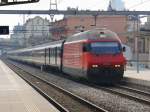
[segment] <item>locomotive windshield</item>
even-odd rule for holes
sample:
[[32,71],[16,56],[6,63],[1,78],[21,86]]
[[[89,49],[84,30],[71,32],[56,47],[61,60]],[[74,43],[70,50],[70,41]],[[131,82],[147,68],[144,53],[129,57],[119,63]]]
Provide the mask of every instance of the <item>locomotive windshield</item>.
[[91,46],[91,50],[90,51],[97,54],[116,54],[121,52],[121,50],[119,44],[116,42],[93,42],[95,43],[91,43],[90,48]]
[[86,49],[86,51],[91,52],[95,54],[117,54],[121,52],[121,45],[119,43],[115,42],[92,42],[94,43],[87,44],[85,45]]

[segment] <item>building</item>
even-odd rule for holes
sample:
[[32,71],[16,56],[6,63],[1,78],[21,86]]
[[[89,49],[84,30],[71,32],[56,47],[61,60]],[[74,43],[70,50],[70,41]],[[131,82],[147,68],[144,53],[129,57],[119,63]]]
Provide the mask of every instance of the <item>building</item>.
[[127,31],[128,32],[127,35],[127,40],[128,40],[126,44],[131,47],[133,53],[135,53],[137,48],[136,45],[136,37],[138,36],[137,32],[138,34],[137,30],[138,31],[140,27],[140,20],[136,17],[132,16],[128,16]]
[[74,34],[75,33],[83,31],[88,30],[95,28],[104,28],[104,27],[109,29],[117,33],[124,44],[125,42],[126,44],[127,39],[126,41],[127,24],[127,17],[125,16],[93,16],[88,16],[84,15],[82,16],[65,16],[62,20],[56,21],[53,23],[53,27],[50,30],[51,34],[52,32],[52,37],[56,40],[57,40],[69,37],[69,36]]
[[50,26],[50,21],[45,18],[44,20],[42,17],[38,16],[35,17],[31,19],[28,19],[24,25],[19,25],[15,26],[13,30],[13,34],[11,36],[11,42],[15,43],[21,45],[19,46],[27,47],[39,44],[45,43],[51,41],[51,34],[49,30]]
[[11,34],[10,39],[11,42],[18,45],[19,46],[25,47],[26,43],[25,42],[26,39],[24,34],[25,32],[24,26],[23,26],[18,23],[18,25],[16,25],[13,29],[13,34]]
[[24,25],[25,30],[25,34],[26,42],[27,46],[30,46],[44,43],[50,41],[51,41],[51,33],[49,32],[50,24],[49,20],[45,19],[47,18],[43,19],[42,17],[38,16],[35,17],[31,19],[28,19]]
[[143,55],[145,62],[146,60],[150,69],[150,17],[147,17],[147,21],[142,27],[140,30],[140,40],[143,40],[140,42],[143,42],[139,45],[143,45],[141,46],[140,47],[144,46],[143,47],[143,51],[145,51],[143,53],[144,57]]
[[[136,64],[135,60],[139,59],[141,65],[147,66],[150,65],[148,61],[149,59],[150,61],[150,54],[149,56],[150,48],[150,44],[149,39],[150,41],[149,37],[150,33],[146,30],[144,31],[140,29],[149,29],[150,31],[150,18],[148,18],[147,23],[144,23],[146,24],[142,26],[141,24],[140,17],[136,16],[133,16],[131,15],[127,17],[127,30],[126,37],[127,35],[126,40],[127,40],[125,44],[130,47],[132,54],[132,59],[130,60],[134,60],[134,61]],[[110,0],[108,8],[108,11],[120,11],[125,10],[125,8],[124,4],[122,0]]]

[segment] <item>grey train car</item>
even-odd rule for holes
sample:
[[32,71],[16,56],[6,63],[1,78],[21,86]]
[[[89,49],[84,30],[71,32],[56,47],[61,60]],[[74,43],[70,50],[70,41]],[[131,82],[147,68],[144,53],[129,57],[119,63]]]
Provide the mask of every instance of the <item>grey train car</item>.
[[62,56],[62,48],[64,40],[59,40],[61,41],[52,42],[45,44],[39,45],[34,47],[21,49],[19,50],[11,51],[7,52],[7,57],[10,59],[19,61],[28,63],[32,64],[30,63],[40,66],[51,66],[59,69],[60,70],[61,70]]

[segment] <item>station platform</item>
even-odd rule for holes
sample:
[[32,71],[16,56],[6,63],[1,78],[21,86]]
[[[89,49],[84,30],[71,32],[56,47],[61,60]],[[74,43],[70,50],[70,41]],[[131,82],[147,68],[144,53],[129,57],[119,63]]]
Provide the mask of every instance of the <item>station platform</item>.
[[0,60],[0,112],[60,112],[43,97],[35,90],[22,79],[9,68]]
[[150,86],[150,69],[140,69],[138,74],[138,72],[137,72],[136,68],[132,69],[127,69],[124,74],[124,79],[128,81],[128,82],[132,82],[133,83],[142,85],[146,86]]

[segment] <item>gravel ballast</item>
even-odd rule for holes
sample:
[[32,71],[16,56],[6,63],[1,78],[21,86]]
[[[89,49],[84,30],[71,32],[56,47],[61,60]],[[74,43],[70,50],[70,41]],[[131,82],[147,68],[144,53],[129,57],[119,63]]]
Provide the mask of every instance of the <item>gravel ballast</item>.
[[80,83],[78,83],[74,81],[61,77],[60,77],[56,75],[52,75],[51,73],[41,72],[40,69],[39,69],[29,66],[14,62],[12,62],[18,65],[25,70],[31,73],[32,74],[34,74],[44,78],[45,79],[56,84],[61,87],[78,95],[86,99],[87,99],[92,102],[99,106],[103,107],[108,110],[112,112],[150,112],[150,105],[146,105],[136,102],[135,101],[124,98],[117,95],[112,94],[103,90],[94,88]]

